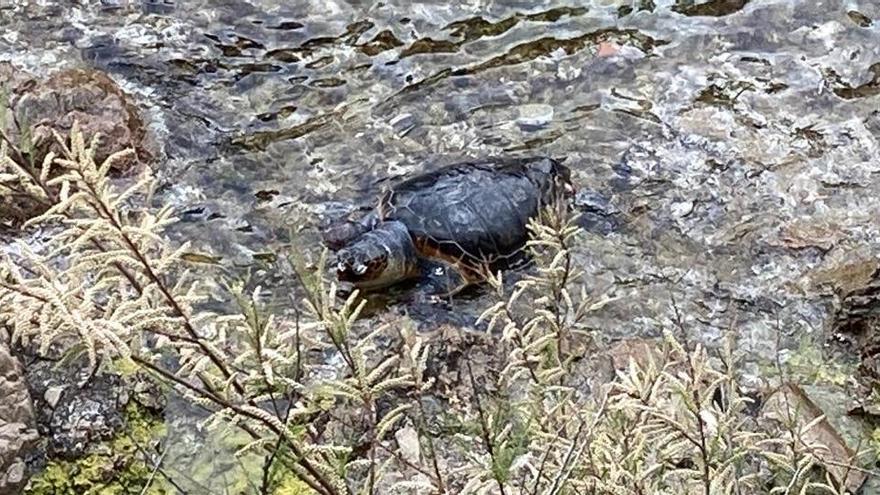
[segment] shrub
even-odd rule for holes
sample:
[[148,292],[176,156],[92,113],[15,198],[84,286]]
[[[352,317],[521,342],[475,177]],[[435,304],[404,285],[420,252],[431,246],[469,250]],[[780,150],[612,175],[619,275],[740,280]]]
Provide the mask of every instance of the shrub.
[[[305,294],[293,317],[266,313],[261,289],[244,292],[242,285],[224,284],[232,312],[218,313],[201,308],[214,281],[187,271],[183,255],[188,246],[173,247],[162,230],[175,221],[170,208],[149,209],[152,180],[147,170],[135,184],[119,189],[105,175],[122,153],[96,164],[94,143],[86,145],[76,127],[68,139],[57,136],[64,154],[52,162],[59,172],[46,182],[60,192],[49,210],[28,222],[54,232],[39,250],[22,244],[0,262],[0,320],[11,329],[14,340],[43,348],[60,343],[85,354],[97,373],[105,363],[124,361],[145,369],[209,412],[208,427],[236,429],[246,437],[238,453],[262,458],[259,492],[338,494],[412,493],[515,494],[846,493],[855,458],[833,463],[825,448],[805,435],[822,421],[772,421],[751,412],[751,399],[742,394],[733,342],[715,352],[691,341],[682,325],[666,331],[664,339],[638,359],[634,355],[608,384],[593,379],[595,342],[585,323],[588,315],[613,299],[589,294],[573,257],[581,231],[565,206],[557,204],[531,223],[533,268],[508,291],[499,274],[487,277],[496,301],[480,316],[488,335],[459,335],[468,345],[434,342],[402,320],[375,326],[359,318],[365,303],[355,292],[341,298],[336,284],[323,279],[323,255],[311,270],[304,254],[290,257]],[[847,475],[834,477],[832,467],[846,466]]]

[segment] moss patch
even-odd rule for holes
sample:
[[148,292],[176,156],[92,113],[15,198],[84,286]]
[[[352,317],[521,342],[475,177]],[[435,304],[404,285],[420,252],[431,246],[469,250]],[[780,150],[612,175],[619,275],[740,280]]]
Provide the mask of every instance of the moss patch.
[[165,481],[159,473],[153,473],[153,465],[146,461],[140,449],[145,449],[156,439],[165,435],[164,421],[131,403],[126,410],[126,427],[120,434],[108,441],[95,446],[88,455],[75,460],[51,460],[43,472],[32,478],[24,493],[30,495],[58,495],[65,494],[100,495],[135,494],[162,495],[176,493]]
[[309,487],[306,483],[300,480],[291,474],[286,474],[280,481],[278,485],[274,490],[273,495],[314,495],[316,492]]

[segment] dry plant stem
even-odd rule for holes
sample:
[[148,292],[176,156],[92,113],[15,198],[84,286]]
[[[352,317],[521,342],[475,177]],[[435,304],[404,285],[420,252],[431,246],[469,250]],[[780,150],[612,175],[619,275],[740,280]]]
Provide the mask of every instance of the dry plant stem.
[[[534,384],[538,385],[542,385],[541,381],[536,372],[536,364],[526,360],[525,365]],[[507,318],[516,325],[516,327],[520,329],[524,328],[523,324],[510,310],[509,305],[505,304],[504,310]],[[524,356],[528,356],[526,350],[527,346],[523,340],[521,335],[517,332],[513,337],[514,342],[521,352],[522,351]]]
[[586,426],[586,422],[582,419],[581,419],[573,441],[571,446],[567,452],[558,474],[555,479],[551,488],[547,493],[551,495],[558,493],[564,483],[563,479],[567,476],[566,472],[571,464],[579,455],[575,455],[576,448],[577,444],[576,441],[580,436]]
[[375,407],[375,404],[371,402],[369,405],[370,421],[370,429],[368,433],[370,438],[369,458],[370,462],[368,489],[368,493],[371,495],[375,493],[376,473],[376,446],[377,442],[376,427],[378,421],[377,417],[378,413]]
[[[58,196],[34,170],[32,166],[23,166],[29,162],[18,148],[9,138],[3,129],[0,129],[0,136],[8,145],[8,149],[12,150],[17,156],[19,163],[30,178],[32,183],[40,188],[47,199],[47,205],[52,205],[57,204],[59,200]],[[118,262],[114,261],[112,264],[129,282],[132,287],[138,294],[142,294],[142,287],[128,269]],[[92,238],[91,242],[100,252],[107,252],[106,248],[96,239]],[[69,217],[69,212],[65,216]]]
[[[533,495],[538,495],[538,490],[540,486],[542,479],[546,477],[545,470],[547,467],[548,461],[551,453],[551,449],[546,448],[542,456],[532,488],[531,493]],[[559,433],[557,432],[554,442],[559,440],[561,438]]]
[[[230,382],[239,395],[246,396],[243,386],[232,375],[220,356],[216,355],[210,347],[205,345],[199,336],[187,314],[183,310],[162,279],[154,271],[148,259],[140,250],[124,230],[108,207],[101,199],[93,184],[89,183],[80,173],[81,180],[87,186],[94,203],[90,203],[98,214],[109,222],[117,232],[131,253],[139,262],[150,281],[156,285],[176,315],[183,320],[183,325],[189,337],[188,341],[195,343]],[[321,475],[305,458],[297,446],[288,440],[289,445],[305,469],[325,488],[333,490],[332,484],[325,480]],[[200,389],[208,398],[220,404],[231,406],[228,401],[224,401],[214,392],[207,392],[212,388],[207,380],[200,379],[207,389]],[[230,407],[230,409],[253,419],[260,419],[238,408]],[[284,432],[277,431],[276,426],[267,424],[274,433],[286,439]],[[249,401],[250,405],[257,407],[253,401]],[[174,375],[164,374],[165,378]]]
[[[470,362],[470,357],[466,361],[469,378],[480,423],[482,438],[484,445],[488,452],[492,460],[493,464],[497,461],[494,446],[492,441],[488,423],[482,405],[477,386]],[[501,495],[506,495],[504,482],[498,476],[494,469],[493,474],[498,485],[499,489]]]
[[[0,298],[23,312],[0,307],[0,319],[14,327],[12,335],[50,345],[57,336],[78,336],[88,347],[92,362],[128,355],[140,367],[212,414],[207,427],[235,427],[246,434],[240,453],[258,452],[263,471],[254,473],[251,489],[263,495],[272,493],[279,474],[295,475],[316,495],[375,495],[404,490],[444,494],[458,485],[469,495],[488,493],[541,495],[635,493],[754,493],[845,492],[846,486],[833,478],[830,467],[873,474],[854,465],[857,459],[826,459],[828,451],[815,443],[791,406],[764,430],[755,431],[738,388],[732,351],[722,356],[720,369],[711,351],[688,342],[680,310],[672,299],[676,327],[669,329],[661,352],[651,354],[645,363],[634,358],[601,393],[584,393],[573,338],[580,335],[585,315],[606,303],[586,296],[584,273],[577,268],[574,252],[578,230],[566,211],[552,211],[530,226],[537,269],[515,285],[516,291],[483,312],[491,328],[503,328],[500,351],[489,361],[490,375],[477,382],[472,355],[465,353],[465,403],[449,400],[449,407],[461,424],[476,428],[458,453],[460,430],[435,429],[427,400],[436,377],[428,363],[434,349],[415,335],[394,351],[384,346],[385,326],[371,330],[356,321],[361,308],[354,295],[340,306],[331,287],[302,264],[297,271],[306,288],[309,319],[303,330],[320,353],[302,355],[298,311],[294,328],[260,312],[259,291],[250,299],[240,298],[240,311],[225,315],[196,310],[206,294],[189,278],[176,278],[174,270],[179,255],[160,233],[171,219],[169,210],[130,217],[124,213],[149,178],[118,195],[105,175],[112,162],[96,167],[93,147],[86,150],[78,133],[60,164],[65,170],[39,189],[21,172],[15,172],[28,193],[41,197],[62,182],[64,200],[56,208],[66,229],[46,256],[26,251],[20,257],[28,267],[16,267],[19,256],[3,258]],[[418,458],[407,457],[402,442],[383,441],[400,420],[410,416],[422,449]],[[174,471],[151,454],[150,481]],[[162,365],[158,357],[166,352],[179,353],[182,371]],[[312,365],[327,366],[326,351],[333,352],[332,374],[303,374]],[[386,469],[419,474],[419,480],[395,481]],[[93,273],[100,283],[90,291],[83,290]],[[712,400],[719,390],[725,394],[718,408]],[[405,387],[407,394],[388,394],[388,389]],[[814,467],[825,468],[824,479],[817,478]],[[122,302],[117,291],[136,297]],[[497,392],[479,388],[489,382]],[[39,220],[59,218],[50,212]]]
[[[40,188],[43,192],[47,199],[46,204],[48,206],[58,203],[58,195],[29,167],[22,167],[30,178],[32,183]],[[121,274],[126,277],[132,286],[138,293],[142,293],[142,288],[131,273],[122,265],[117,262],[113,262],[114,267],[118,269]],[[10,148],[18,155],[18,159],[22,163],[26,161],[24,157],[18,149],[12,143],[3,131],[0,128],[0,136],[8,143]],[[92,239],[91,242],[100,252],[107,252],[105,247],[96,239]]]
[[554,280],[553,288],[554,302],[554,310],[556,322],[557,337],[556,339],[557,355],[560,362],[564,361],[563,356],[563,343],[566,336],[563,331],[564,326],[564,319],[562,307],[563,303],[563,292],[567,286],[569,278],[571,274],[571,267],[572,259],[569,246],[560,226],[556,226],[556,239],[560,246],[560,250],[564,253],[564,267],[562,273],[562,279],[557,284]]
[[[154,466],[153,471],[154,474],[159,474],[180,493],[185,495],[187,492],[181,488],[161,466],[164,459],[168,451],[166,450],[161,453],[159,459],[153,461],[152,456],[135,438],[130,435],[127,435],[129,439],[144,458],[145,460],[149,460]],[[154,478],[151,474],[151,480]],[[147,487],[151,484],[148,482]]]
[[[264,461],[262,471],[261,486],[260,490],[261,494],[269,495],[270,485],[270,471],[279,451],[283,443],[283,437],[279,436],[276,440],[274,447]],[[298,312],[295,320],[296,338],[296,344],[297,364],[295,365],[296,375],[294,379],[298,381],[302,373],[300,362],[301,351],[299,345],[299,337],[300,329]],[[281,418],[283,423],[287,424],[290,414],[291,409],[290,405],[293,400],[292,394],[288,394],[287,399],[287,407],[283,415],[279,414],[278,407],[274,395],[270,393],[272,404],[277,417]],[[261,346],[262,339],[260,334],[257,334],[255,340],[260,369],[263,369],[264,365]],[[261,373],[265,386],[271,390],[271,385],[264,373]],[[259,321],[258,316],[255,311],[255,319]]]
[[171,293],[164,281],[156,274],[150,262],[127,234],[94,188],[94,185],[90,183],[81,175],[83,183],[89,187],[89,193],[97,205],[96,212],[108,221],[117,232],[131,253],[139,262],[150,281],[155,284],[164,297],[176,316],[182,319],[184,328],[188,334],[204,353],[232,385],[236,392],[243,396],[245,392],[238,380],[233,378],[231,372],[223,361],[221,357],[217,356],[209,346],[205,345],[195,329],[188,315],[183,310],[176,299]]
[[266,457],[263,463],[261,480],[260,495],[270,495],[270,471],[278,452],[282,445],[283,441],[281,437],[278,437],[270,455]]
[[[709,470],[709,465],[710,461],[706,443],[705,426],[704,420],[700,414],[699,407],[701,400],[698,389],[694,386],[693,395],[693,399],[697,409],[692,411],[698,424],[700,437],[700,442],[699,447],[703,466],[703,473],[704,495],[711,495],[711,478]],[[691,378],[694,379],[694,371],[690,359],[689,359]]]
[[[165,380],[189,390],[199,396],[209,399],[219,407],[231,410],[242,416],[250,418],[262,424],[285,442],[297,458],[297,462],[305,469],[312,478],[302,478],[310,487],[321,494],[330,495],[335,495],[337,492],[331,483],[325,479],[321,473],[309,462],[302,451],[296,443],[287,437],[286,432],[280,430],[271,422],[267,421],[206,389],[198,387],[178,377],[164,369],[138,356],[132,356],[133,360],[138,364],[152,371]],[[255,432],[253,436],[260,437]]]
[[[531,492],[532,495],[538,495],[538,491],[540,487],[541,480],[544,479],[550,481],[549,477],[545,474],[545,470],[548,466],[548,462],[551,452],[551,448],[546,448],[541,458],[541,462],[539,466]],[[596,415],[596,418],[590,428],[591,432],[595,425],[603,415],[607,401],[607,396],[603,401],[602,405]],[[554,445],[560,440],[565,438],[562,434],[566,427],[564,423],[563,425],[559,426],[555,434],[554,441],[549,444]],[[574,440],[576,440],[582,430],[582,427],[585,423],[581,419],[579,427]]]
[[691,442],[696,443],[701,457],[702,465],[702,479],[704,491],[704,495],[711,495],[711,478],[709,466],[710,460],[706,440],[706,426],[700,411],[701,399],[696,382],[698,379],[696,371],[693,365],[694,356],[690,353],[694,352],[688,347],[687,332],[682,319],[680,311],[673,294],[671,298],[674,315],[675,323],[680,333],[683,344],[687,354],[685,358],[688,366],[687,370],[689,380],[694,384],[692,392],[693,408],[689,408],[694,417],[698,427],[699,439],[699,443],[692,439]]
[[439,467],[433,436],[428,429],[427,423],[426,419],[427,415],[425,411],[421,393],[419,393],[417,398],[419,413],[418,417],[419,429],[423,438],[425,438],[426,444],[434,472],[434,478],[438,486],[438,491],[441,495],[446,493],[445,483]]
[[149,477],[146,482],[144,488],[141,490],[140,495],[146,495],[147,491],[152,484],[158,471],[160,470],[162,462],[164,461],[164,458],[167,453],[167,450],[161,454],[160,458],[155,461],[154,466],[151,472]]

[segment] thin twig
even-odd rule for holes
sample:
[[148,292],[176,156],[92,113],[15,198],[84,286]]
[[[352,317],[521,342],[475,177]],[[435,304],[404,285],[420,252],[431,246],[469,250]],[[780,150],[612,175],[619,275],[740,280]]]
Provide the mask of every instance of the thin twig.
[[[490,435],[488,422],[485,416],[483,408],[480,399],[475,378],[471,366],[469,357],[466,362],[470,382],[474,395],[474,399],[480,422],[482,437],[485,446],[494,465],[497,461],[494,446]],[[498,484],[501,495],[506,495],[504,483],[498,476],[497,470],[493,469],[493,476]]]

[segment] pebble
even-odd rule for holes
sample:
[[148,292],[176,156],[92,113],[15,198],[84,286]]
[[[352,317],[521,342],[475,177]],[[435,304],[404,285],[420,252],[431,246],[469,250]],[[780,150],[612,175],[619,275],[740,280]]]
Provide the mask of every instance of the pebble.
[[690,200],[685,201],[677,202],[672,204],[671,208],[674,216],[681,218],[686,216],[693,212],[695,205],[694,201]]
[[62,386],[51,386],[47,388],[44,394],[44,399],[50,408],[54,409],[58,403],[66,387]]
[[409,113],[404,113],[396,116],[389,121],[389,123],[392,127],[397,135],[401,137],[405,135],[414,128],[416,124],[413,115]]
[[395,438],[399,446],[401,455],[406,461],[417,465],[420,461],[420,448],[418,435],[414,428],[408,425],[402,428],[395,433]]
[[519,127],[524,131],[529,132],[538,130],[544,127],[551,122],[554,116],[554,107],[544,104],[527,104],[519,107],[519,116],[516,121]]

